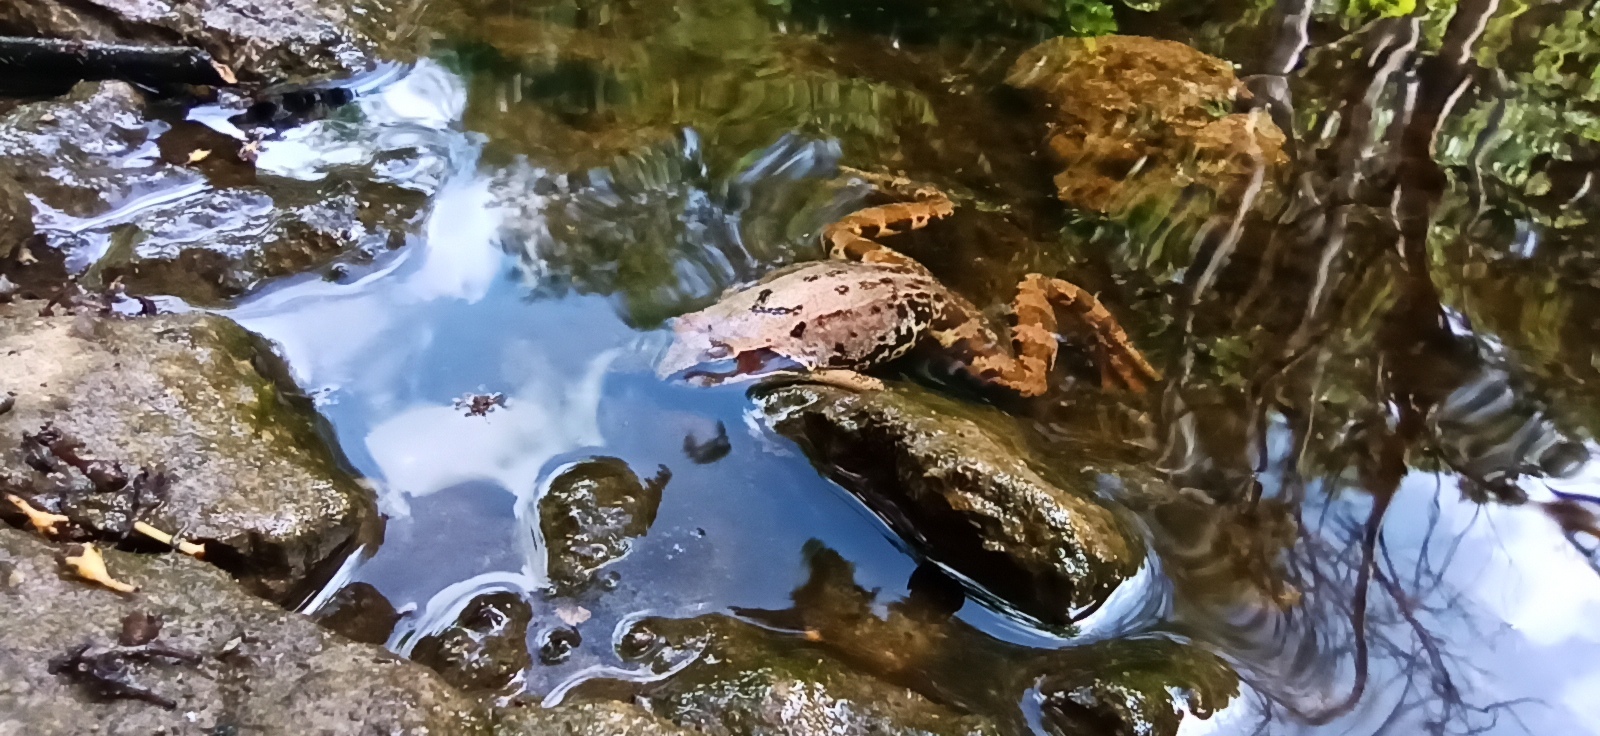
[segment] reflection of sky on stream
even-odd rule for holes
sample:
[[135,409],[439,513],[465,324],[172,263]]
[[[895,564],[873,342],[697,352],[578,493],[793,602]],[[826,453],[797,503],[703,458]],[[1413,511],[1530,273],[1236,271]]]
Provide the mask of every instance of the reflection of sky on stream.
[[[230,315],[276,342],[303,386],[316,397],[350,460],[376,485],[387,524],[382,545],[345,566],[336,583],[369,582],[407,615],[391,642],[404,652],[420,633],[447,624],[472,597],[493,590],[538,591],[546,586],[544,552],[536,537],[536,499],[553,470],[574,459],[599,454],[622,458],[644,477],[663,464],[672,471],[653,530],[614,569],[621,584],[598,599],[581,601],[596,617],[581,627],[593,651],[609,648],[609,627],[638,610],[672,616],[724,610],[730,605],[785,608],[791,589],[805,577],[800,546],[817,537],[858,565],[858,582],[890,593],[902,589],[914,565],[862,507],[814,472],[806,459],[749,421],[742,389],[707,390],[661,384],[649,370],[649,351],[660,345],[623,324],[610,300],[595,296],[528,299],[526,285],[514,277],[516,262],[497,242],[500,225],[468,135],[451,129],[452,76],[425,65],[398,83],[360,101],[369,119],[404,128],[405,136],[377,135],[453,156],[422,238],[376,270],[345,284],[308,277],[270,290],[242,304]],[[266,148],[262,158],[280,171],[315,177],[321,151],[301,136]],[[696,465],[683,454],[684,437],[720,421],[728,428],[733,451],[715,463]],[[476,418],[453,404],[465,394],[504,392],[506,405]],[[324,136],[340,165],[381,150],[361,140],[339,145]],[[535,603],[535,632],[554,620],[548,605]],[[566,672],[594,666],[594,653],[575,657]]]
[[[458,129],[464,93],[458,78],[427,63],[358,101],[365,122],[317,122],[264,149],[260,165],[282,175],[313,179],[328,167],[381,161],[394,180],[435,194],[426,228],[407,249],[346,283],[305,278],[276,286],[241,305],[231,316],[278,343],[302,385],[317,397],[347,456],[375,483],[387,522],[384,541],[348,562],[334,583],[370,582],[406,614],[390,645],[407,652],[418,636],[448,624],[473,596],[496,590],[532,592],[535,633],[554,625],[556,603],[542,600],[546,566],[535,519],[537,498],[553,471],[578,458],[600,454],[622,458],[642,477],[663,465],[672,471],[653,530],[615,565],[619,587],[578,599],[595,617],[581,626],[586,644],[570,662],[529,677],[529,688],[548,691],[584,672],[618,674],[608,646],[614,631],[636,614],[687,616],[735,607],[785,608],[792,588],[806,578],[800,547],[816,537],[857,566],[856,582],[890,600],[902,594],[914,564],[870,514],[747,416],[750,406],[739,389],[696,389],[659,383],[648,369],[661,335],[641,335],[625,324],[612,300],[599,296],[528,297],[526,252],[507,253],[500,242],[504,216],[477,161],[477,140]],[[1600,731],[1600,635],[1589,626],[1600,612],[1600,580],[1547,517],[1532,507],[1481,507],[1459,499],[1452,480],[1414,471],[1384,522],[1385,566],[1407,571],[1428,560],[1437,574],[1411,591],[1416,619],[1438,635],[1463,700],[1477,706],[1528,698],[1544,701],[1468,718],[1483,733]],[[1374,659],[1369,699],[1333,726],[1337,732],[1378,733],[1405,689],[1395,678],[1426,649],[1402,650]],[[1167,607],[1151,604],[1151,569],[1099,616],[1101,632],[1139,629]],[[1367,500],[1349,496],[1306,508],[1301,524],[1333,539],[1364,519]],[[733,452],[711,464],[697,465],[684,456],[683,438],[721,421],[728,429]],[[961,617],[1002,638],[1037,643],[1048,641],[990,611],[967,605]],[[1185,733],[1230,732],[1251,727],[1242,704],[1208,721],[1186,720]],[[453,404],[467,394],[504,392],[507,404],[479,418]],[[1274,651],[1256,666],[1265,681],[1321,664],[1277,662],[1294,652]],[[1317,683],[1298,693],[1298,706],[1312,710],[1342,698],[1344,689]],[[1373,622],[1371,635],[1415,642],[1403,615]],[[1565,490],[1595,490],[1593,464],[1563,482]],[[1413,711],[1387,726],[1408,732],[1431,714]],[[1289,626],[1318,633],[1328,626],[1297,621]],[[1348,684],[1348,667],[1332,677]],[[1374,586],[1373,600],[1391,604]]]

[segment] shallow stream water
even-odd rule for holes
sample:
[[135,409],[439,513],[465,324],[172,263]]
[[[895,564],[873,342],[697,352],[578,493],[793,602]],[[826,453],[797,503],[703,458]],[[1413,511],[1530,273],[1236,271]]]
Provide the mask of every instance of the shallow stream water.
[[[974,598],[958,609],[966,652],[934,659],[914,678],[953,704],[1044,731],[1031,683],[1000,675],[978,683],[960,662],[1027,662],[1029,653],[1155,633],[1213,649],[1242,673],[1243,692],[1216,715],[1185,720],[1183,733],[1600,733],[1600,539],[1562,527],[1553,511],[1600,508],[1594,425],[1597,409],[1594,195],[1583,161],[1595,148],[1575,127],[1580,92],[1548,92],[1551,47],[1571,45],[1567,65],[1595,64],[1595,50],[1544,29],[1596,23],[1593,5],[1459,2],[1453,12],[1381,19],[1305,3],[1179,3],[1151,12],[1118,11],[1123,31],[1181,40],[1291,88],[1294,167],[1285,195],[1202,213],[1173,201],[1114,227],[1068,213],[1055,201],[1037,130],[999,80],[1013,57],[1043,34],[1032,26],[908,3],[853,12],[823,3],[770,4],[753,0],[512,3],[482,0],[435,11],[433,58],[373,76],[350,104],[265,143],[257,167],[273,175],[307,179],[363,165],[430,198],[425,221],[403,247],[363,267],[278,281],[222,312],[277,343],[301,386],[314,397],[350,462],[375,488],[386,523],[301,605],[314,615],[356,586],[381,596],[400,615],[385,644],[407,655],[484,593],[510,591],[533,602],[532,648],[574,621],[583,639],[563,661],[528,665],[516,688],[551,704],[589,680],[647,681],[672,674],[619,657],[615,644],[637,619],[790,608],[820,545],[847,561],[879,613],[908,596],[920,560],[888,527],[767,425],[741,387],[699,388],[658,380],[651,365],[670,336],[663,322],[781,264],[818,257],[819,228],[867,202],[868,185],[840,176],[840,165],[901,170],[992,216],[909,251],[985,308],[1003,304],[1020,273],[1053,268],[1102,293],[1168,377],[1147,396],[1105,393],[1082,377],[1016,416],[1040,458],[1065,470],[1099,469],[1110,504],[1133,478],[1202,503],[1136,515],[1156,555],[1104,605],[1063,633]],[[652,523],[592,586],[573,592],[554,588],[538,503],[561,473],[592,456],[618,457],[641,478],[665,479]],[[1483,65],[1468,84],[1447,61],[1460,56]],[[461,404],[496,393],[504,402],[477,416]],[[225,130],[223,115],[200,108],[189,116]],[[725,436],[726,454],[690,451]]]

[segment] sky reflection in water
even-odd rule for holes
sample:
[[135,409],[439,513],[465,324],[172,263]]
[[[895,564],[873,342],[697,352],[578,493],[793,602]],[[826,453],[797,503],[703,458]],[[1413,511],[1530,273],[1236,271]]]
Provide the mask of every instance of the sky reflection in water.
[[[535,519],[536,501],[555,470],[586,455],[621,457],[643,478],[664,465],[672,472],[654,527],[614,569],[621,583],[590,605],[596,618],[585,631],[607,631],[637,614],[688,616],[740,607],[784,608],[805,574],[800,548],[817,538],[857,566],[856,582],[888,601],[901,595],[916,563],[860,504],[816,474],[804,457],[753,420],[740,388],[698,389],[660,383],[649,370],[663,335],[635,331],[602,296],[531,297],[516,255],[501,247],[508,216],[491,185],[495,172],[479,168],[480,137],[459,128],[467,88],[455,74],[425,62],[359,100],[362,121],[319,121],[265,147],[259,165],[279,175],[315,179],[330,167],[393,157],[392,180],[433,194],[432,214],[409,247],[345,283],[307,277],[274,286],[229,313],[279,344],[302,386],[316,396],[352,463],[375,483],[387,524],[384,542],[347,563],[334,585],[369,582],[406,614],[389,645],[406,652],[419,636],[448,624],[472,597],[494,589],[536,593],[547,586],[545,553]],[[1414,472],[1406,479],[1382,530],[1393,570],[1412,570],[1420,559],[1442,568],[1438,583],[1416,602],[1422,621],[1472,676],[1453,682],[1473,704],[1537,697],[1546,704],[1513,707],[1483,733],[1541,733],[1600,731],[1600,579],[1547,517],[1531,508],[1481,507],[1458,499],[1451,477]],[[1151,567],[1133,592],[1099,612],[1090,633],[1151,628],[1175,609]],[[1373,733],[1389,716],[1399,659],[1376,657],[1368,702],[1328,728],[1331,733]],[[541,675],[544,688],[620,665],[602,640],[586,643],[583,654]],[[684,457],[683,438],[720,422],[727,428],[733,451],[718,462],[700,465]],[[961,616],[985,631],[1010,641],[1049,645],[1050,637],[970,604]],[[1307,507],[1303,523],[1328,529],[1365,517],[1365,499],[1345,498]],[[1185,733],[1231,733],[1252,723],[1248,699],[1210,721],[1186,721]],[[504,393],[507,402],[486,416],[468,416],[455,400],[472,393]],[[1268,648],[1268,657],[1243,656],[1267,681],[1296,668]],[[1372,624],[1400,641],[1410,641],[1403,616]],[[1594,462],[1566,487],[1594,492]],[[535,629],[550,618],[547,604],[535,604]],[[524,213],[539,194],[517,194]],[[1330,702],[1344,689],[1322,688]]]

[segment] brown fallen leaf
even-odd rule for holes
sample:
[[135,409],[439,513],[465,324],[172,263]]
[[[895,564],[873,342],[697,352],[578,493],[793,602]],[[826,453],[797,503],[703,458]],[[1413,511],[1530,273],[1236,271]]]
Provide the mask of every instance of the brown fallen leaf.
[[53,535],[57,533],[56,525],[69,522],[69,517],[37,509],[23,499],[13,494],[7,494],[6,498],[25,515],[36,531],[48,535]]
[[112,578],[107,570],[103,557],[95,545],[91,544],[73,545],[77,550],[75,556],[70,548],[65,561],[81,578],[94,582],[121,593],[135,593],[138,587]]
[[228,84],[235,85],[238,81],[232,69],[226,65],[212,60],[211,64],[214,69],[222,80]]

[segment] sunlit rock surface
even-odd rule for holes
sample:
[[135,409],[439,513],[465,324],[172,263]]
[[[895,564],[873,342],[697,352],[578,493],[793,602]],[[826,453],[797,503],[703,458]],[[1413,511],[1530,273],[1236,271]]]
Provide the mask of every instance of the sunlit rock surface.
[[1238,202],[1250,190],[1271,183],[1275,169],[1288,162],[1283,150],[1285,138],[1264,111],[1237,113],[1234,106],[1244,91],[1229,63],[1177,42],[1130,36],[1107,36],[1091,39],[1053,38],[1023,54],[1012,66],[1007,83],[1032,93],[1051,119],[1046,140],[1049,154],[1063,170],[1054,179],[1061,199],[1073,207],[1116,215],[1149,199],[1171,201],[1190,185],[1209,191],[1222,203]]
[[69,272],[90,288],[120,280],[135,293],[178,296],[197,304],[215,304],[244,293],[270,277],[305,272],[338,260],[361,264],[405,243],[425,202],[424,193],[351,165],[306,175],[274,173],[243,152],[245,143],[192,121],[165,122],[153,119],[144,98],[126,83],[110,82],[79,85],[67,98],[24,105],[0,118],[0,178],[12,178],[31,197],[40,242],[31,247],[32,264],[10,263],[0,266],[13,280],[42,294]]
[[241,80],[275,82],[298,81],[310,76],[357,72],[369,67],[378,55],[391,59],[406,56],[409,49],[401,42],[411,26],[403,20],[413,13],[403,3],[390,0],[92,0],[83,3],[66,0],[31,0],[0,5],[0,34],[151,44],[183,43],[198,46],[234,69]]
[[822,472],[850,488],[923,555],[972,579],[986,592],[1051,625],[1065,625],[1097,605],[1141,564],[1145,552],[1116,514],[1093,498],[1054,484],[1030,467],[1023,444],[1001,415],[965,407],[951,401],[910,389],[860,394],[827,387],[803,385],[772,390],[759,398],[778,431],[797,440]]
[[[307,401],[282,390],[283,367],[259,339],[226,319],[206,316],[102,317],[90,311],[41,318],[41,302],[20,301],[0,307],[0,393],[16,392],[14,408],[0,415],[0,487],[91,525],[102,533],[120,538],[137,519],[170,532],[221,542],[244,558],[240,572],[279,594],[350,541],[371,509],[370,495],[341,470]],[[42,457],[36,443],[24,442],[24,434],[37,434],[47,426],[82,444],[86,456],[118,466],[126,487],[95,478],[61,460]],[[169,486],[139,499],[134,479],[142,471],[165,475]]]

